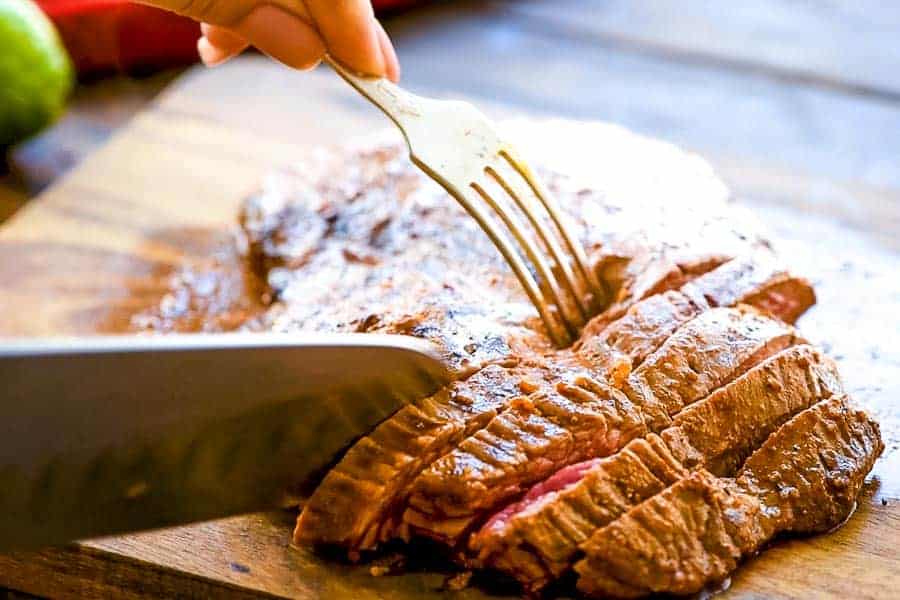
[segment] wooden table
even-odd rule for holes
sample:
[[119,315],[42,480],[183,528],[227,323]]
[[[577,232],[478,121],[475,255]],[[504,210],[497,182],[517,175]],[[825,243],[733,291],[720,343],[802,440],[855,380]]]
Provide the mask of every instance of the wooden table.
[[[391,19],[388,25],[398,45],[409,87],[431,95],[471,97],[495,116],[517,112],[610,120],[698,151],[710,159],[729,184],[784,234],[807,240],[840,236],[857,262],[872,254],[874,276],[882,278],[900,249],[900,119],[900,54],[889,51],[900,33],[900,10],[880,7],[875,19],[848,1],[814,9],[774,0],[729,10],[712,1],[521,1],[442,4]],[[268,167],[307,147],[346,140],[384,122],[328,72],[293,74],[255,56],[215,70],[194,69],[170,86],[161,98],[0,230],[0,333],[42,334],[115,328],[133,311],[158,300],[166,286],[151,283],[186,259],[209,251],[205,241],[233,221],[238,203]],[[415,574],[399,590],[389,578],[373,579],[349,567],[320,564],[287,546],[288,514],[272,513],[28,554],[0,557],[0,584],[42,595],[65,597],[211,596],[328,598],[335,597],[407,598],[440,587],[440,574]],[[900,457],[895,436],[877,470],[882,485],[869,487],[858,514],[837,535],[780,545],[738,575],[732,593],[741,597],[789,597],[816,591],[831,597],[887,597],[899,586]],[[883,394],[900,391],[900,366],[887,366]],[[898,410],[889,406],[878,413],[886,429],[900,431]],[[897,314],[886,312],[884,337],[896,338]],[[802,232],[792,231],[799,210],[809,213]],[[45,163],[25,157],[22,168]],[[457,596],[477,598],[477,589]]]

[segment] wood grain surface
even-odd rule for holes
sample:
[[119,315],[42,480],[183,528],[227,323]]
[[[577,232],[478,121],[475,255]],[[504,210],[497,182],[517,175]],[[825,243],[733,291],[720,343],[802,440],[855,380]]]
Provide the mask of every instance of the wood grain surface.
[[[900,357],[894,342],[900,335],[900,288],[895,277],[900,265],[900,192],[893,175],[867,168],[871,162],[893,168],[897,139],[871,140],[872,132],[897,125],[900,108],[890,102],[774,80],[754,81],[755,75],[679,64],[666,67],[660,59],[619,53],[592,59],[585,39],[553,44],[528,32],[529,23],[513,19],[490,25],[508,7],[492,3],[489,11],[456,16],[450,28],[443,8],[394,24],[411,87],[425,93],[472,97],[494,117],[517,113],[611,119],[700,150],[715,164],[740,200],[756,210],[782,240],[781,252],[815,280],[821,303],[800,322],[804,332],[838,359],[854,397],[880,419],[888,447],[848,524],[832,535],[781,542],[738,571],[725,598],[891,598],[900,587]],[[95,153],[0,228],[0,335],[38,335],[121,330],[133,313],[160,300],[167,278],[185,259],[203,259],[228,233],[240,202],[270,167],[324,143],[339,143],[386,123],[329,72],[293,74],[254,56],[211,71],[193,70]],[[484,598],[483,586],[456,592],[442,591],[445,574],[429,571],[375,578],[363,567],[354,567],[289,546],[292,513],[276,512],[0,557],[0,585],[37,595],[62,598],[159,597],[345,598]],[[516,69],[528,60],[547,82],[538,85]],[[859,113],[861,126],[812,125]],[[451,59],[436,60],[454,35],[459,49]],[[754,128],[745,122],[757,112],[772,123]],[[757,90],[756,108],[741,98],[748,88]],[[639,92],[649,89],[660,94],[655,99]],[[688,95],[673,105],[668,101],[677,94]],[[728,121],[739,131],[720,131]]]

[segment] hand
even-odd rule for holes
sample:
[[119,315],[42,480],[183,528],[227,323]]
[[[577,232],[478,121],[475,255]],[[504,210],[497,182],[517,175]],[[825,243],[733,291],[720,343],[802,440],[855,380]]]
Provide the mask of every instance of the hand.
[[304,70],[314,68],[327,52],[339,62],[360,73],[388,77],[396,82],[399,77],[399,65],[393,46],[384,30],[375,18],[370,0],[137,0],[141,2],[175,12],[202,22],[203,37],[198,41],[198,51],[203,62],[210,66],[220,64],[241,52],[250,45],[291,67]]

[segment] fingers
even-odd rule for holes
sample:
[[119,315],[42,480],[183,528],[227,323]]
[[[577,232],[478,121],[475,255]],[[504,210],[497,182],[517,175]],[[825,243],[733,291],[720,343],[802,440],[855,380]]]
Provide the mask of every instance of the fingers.
[[204,23],[201,27],[203,35],[198,41],[198,52],[202,61],[208,66],[214,66],[225,62],[245,50],[249,44],[246,40],[229,29]]
[[399,81],[401,72],[399,62],[394,48],[386,32],[383,28],[380,22],[376,21],[379,44],[384,62],[386,71],[386,76],[395,83]]
[[395,81],[399,78],[399,64],[391,41],[375,17],[369,0],[138,0],[146,3],[170,9],[210,24],[204,27],[204,36],[198,43],[198,51],[205,64],[212,65],[219,64],[238,54],[251,44],[272,57],[294,68],[307,69],[317,65],[327,51],[337,60],[353,70],[367,74],[385,76]]
[[326,42],[329,52],[333,57],[346,66],[361,73],[380,76],[387,75],[385,55],[382,49],[378,26],[369,0],[304,0],[307,8],[316,28]]
[[234,32],[259,50],[293,68],[304,70],[312,68],[320,62],[326,51],[325,46],[316,30],[310,25],[295,15],[270,5],[265,5],[256,8],[236,24]]

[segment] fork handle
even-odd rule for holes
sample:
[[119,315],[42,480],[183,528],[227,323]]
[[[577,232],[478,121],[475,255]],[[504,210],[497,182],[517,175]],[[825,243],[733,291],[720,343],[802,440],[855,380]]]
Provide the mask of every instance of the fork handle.
[[323,60],[348,83],[366,98],[380,109],[403,131],[410,124],[411,120],[421,117],[423,113],[422,106],[424,99],[403,89],[384,77],[376,77],[360,75],[346,68],[327,54]]

